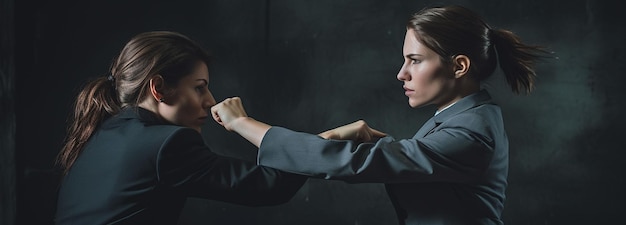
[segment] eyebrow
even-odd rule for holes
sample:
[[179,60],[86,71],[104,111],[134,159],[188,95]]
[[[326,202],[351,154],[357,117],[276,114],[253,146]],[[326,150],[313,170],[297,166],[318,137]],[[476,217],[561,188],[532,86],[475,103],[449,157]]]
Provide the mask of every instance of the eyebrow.
[[206,84],[204,85],[208,85],[208,81],[205,79],[196,79],[196,81],[202,81]]
[[405,55],[406,58],[410,58],[416,56],[423,56],[423,55],[415,53],[411,53],[413,54],[409,54]]

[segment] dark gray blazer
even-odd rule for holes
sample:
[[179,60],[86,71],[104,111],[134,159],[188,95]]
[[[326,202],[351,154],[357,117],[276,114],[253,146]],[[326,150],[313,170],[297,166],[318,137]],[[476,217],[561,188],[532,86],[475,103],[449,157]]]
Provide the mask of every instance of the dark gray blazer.
[[326,140],[314,135],[292,131],[279,127],[272,127],[263,139],[258,156],[258,164],[296,173],[322,178],[358,183],[385,183],[388,194],[396,210],[400,224],[502,224],[501,216],[507,183],[508,163],[508,141],[504,127],[500,108],[491,102],[491,96],[484,90],[463,98],[447,109],[427,121],[411,139],[396,140],[391,137],[385,137],[374,143],[366,143],[358,144],[352,141]]
[[280,204],[289,201],[305,181],[306,177],[282,172],[257,165],[253,162],[247,162],[217,155],[209,150],[198,132],[192,129],[163,123],[151,112],[141,108],[126,108],[119,114],[105,121],[91,138],[78,158],[62,181],[59,192],[55,223],[60,224],[176,224],[180,213],[187,197],[198,197],[252,206]]

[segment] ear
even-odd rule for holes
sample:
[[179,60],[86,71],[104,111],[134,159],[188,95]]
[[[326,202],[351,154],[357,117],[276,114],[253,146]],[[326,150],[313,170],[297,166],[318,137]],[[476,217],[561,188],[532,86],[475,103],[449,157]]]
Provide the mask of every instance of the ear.
[[165,97],[165,83],[163,77],[160,75],[155,75],[150,79],[149,84],[150,92],[153,98],[158,102],[162,102],[164,97]]
[[468,56],[464,55],[457,55],[453,57],[454,68],[455,78],[460,78],[467,74],[469,70],[470,66],[470,62],[471,62]]

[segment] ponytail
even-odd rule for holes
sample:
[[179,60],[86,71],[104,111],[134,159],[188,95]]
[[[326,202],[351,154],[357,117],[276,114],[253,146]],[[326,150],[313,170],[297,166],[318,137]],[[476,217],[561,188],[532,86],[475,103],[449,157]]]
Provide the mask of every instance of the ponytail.
[[87,83],[80,92],[74,104],[74,111],[72,117],[70,118],[71,122],[67,132],[65,143],[57,158],[57,163],[61,168],[65,174],[73,164],[84,147],[85,144],[102,121],[116,114],[120,111],[120,103],[116,96],[116,91],[114,86],[115,80],[110,77],[101,77]]
[[501,70],[504,72],[507,82],[513,91],[517,94],[523,92],[528,94],[534,89],[536,77],[535,71],[533,67],[535,62],[543,58],[547,58],[550,53],[539,46],[532,46],[523,44],[518,36],[510,31],[501,29],[491,29],[490,39],[495,48]]

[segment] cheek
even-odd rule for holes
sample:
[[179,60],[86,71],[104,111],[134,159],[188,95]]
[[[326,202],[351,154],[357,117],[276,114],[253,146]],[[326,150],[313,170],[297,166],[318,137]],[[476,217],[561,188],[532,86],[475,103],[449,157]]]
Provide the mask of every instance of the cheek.
[[202,114],[202,111],[204,111],[204,109],[202,106],[202,98],[196,93],[192,93],[188,96],[182,101],[181,102],[181,107],[185,112],[187,115],[191,115],[195,118],[198,114]]
[[180,122],[187,118],[191,111],[192,111],[190,106],[191,106],[189,97],[185,95],[178,95],[172,103],[171,108],[173,112],[173,115],[176,121]]
[[429,101],[439,95],[445,83],[443,75],[440,67],[425,67],[415,71],[414,76],[411,81],[415,90],[415,94],[416,95],[412,96],[414,101],[418,102]]
[[427,68],[417,68],[411,81],[416,89],[416,92],[421,93],[428,92],[434,80],[434,71],[430,70]]
[[195,98],[191,97],[188,97],[181,99],[179,107],[181,114],[188,115],[195,113],[199,107],[198,101]]

